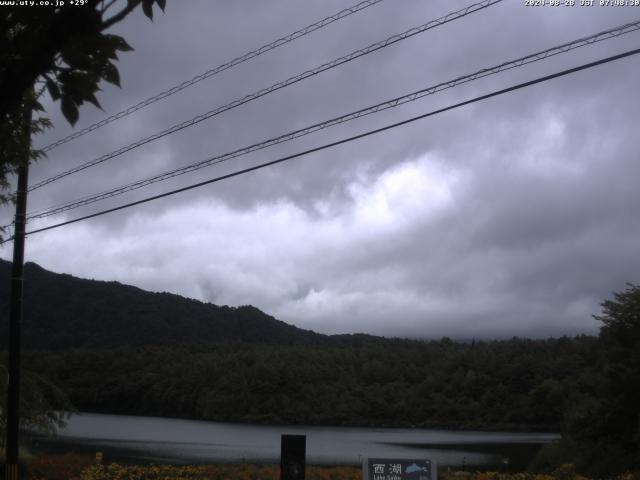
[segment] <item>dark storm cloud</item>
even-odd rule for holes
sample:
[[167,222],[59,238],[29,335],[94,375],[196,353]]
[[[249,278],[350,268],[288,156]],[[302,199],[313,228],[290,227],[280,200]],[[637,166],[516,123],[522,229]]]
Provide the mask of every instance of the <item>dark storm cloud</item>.
[[[49,268],[94,278],[115,279],[153,290],[167,290],[222,304],[254,304],[288,322],[326,332],[365,331],[390,335],[480,337],[523,335],[538,336],[594,332],[599,302],[629,281],[638,281],[640,230],[635,209],[640,200],[635,183],[640,170],[635,139],[640,108],[637,92],[640,74],[636,57],[440,115],[393,131],[158,202],[29,238],[27,256]],[[531,8],[516,0],[509,0],[272,94],[31,194],[31,209],[39,209],[197,161],[443,81],[628,22],[640,9],[593,7]],[[256,2],[174,2],[151,24],[139,13],[116,28],[137,50],[121,57],[122,91],[106,85],[101,100],[109,114],[347,6],[346,2]],[[34,182],[379,40],[467,5],[461,1],[388,1],[213,78],[58,149],[33,169]],[[112,206],[352,135],[500,88],[632,48],[640,39],[636,33],[436,94],[419,101],[139,191],[104,204]],[[47,105],[57,127],[39,141],[44,145],[70,133],[55,105]],[[103,118],[99,111],[87,107],[81,113],[82,127]],[[93,211],[93,207],[53,218],[55,222]]]

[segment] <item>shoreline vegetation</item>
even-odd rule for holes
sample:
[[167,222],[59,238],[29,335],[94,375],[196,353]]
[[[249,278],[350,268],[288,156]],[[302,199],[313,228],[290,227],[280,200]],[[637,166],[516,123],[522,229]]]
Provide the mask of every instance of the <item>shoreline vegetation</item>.
[[[559,428],[552,429],[541,426],[522,424],[479,424],[472,421],[464,424],[453,424],[445,422],[416,424],[412,423],[363,423],[359,424],[346,422],[338,424],[326,423],[296,423],[260,421],[262,418],[251,418],[247,420],[217,420],[207,419],[191,416],[164,416],[140,413],[133,414],[121,413],[116,413],[108,411],[79,411],[59,411],[60,416],[66,424],[66,420],[75,415],[117,415],[123,417],[176,420],[197,421],[243,426],[254,426],[286,428],[291,427],[343,428],[366,429],[419,429],[458,432],[505,433],[531,433],[561,436]],[[439,444],[424,443],[416,446],[427,448],[439,448]],[[41,434],[35,430],[28,434],[36,437]],[[403,442],[397,445],[405,445]]]
[[[280,467],[272,464],[220,463],[197,465],[127,465],[116,463],[98,464],[92,457],[70,453],[61,455],[36,456],[27,463],[27,478],[33,480],[190,480],[280,480]],[[573,466],[565,463],[549,474],[539,474],[518,472],[472,471],[453,470],[447,467],[438,469],[438,480],[590,480],[590,478],[577,474]],[[305,480],[362,480],[362,468],[358,466],[328,466],[306,465]],[[639,480],[640,476],[629,473],[608,477],[612,480]]]
[[164,417],[247,424],[450,429],[460,430],[550,432],[559,432],[565,406],[581,393],[581,386],[592,374],[596,358],[597,338],[588,336],[541,340],[518,339],[459,343],[448,339],[426,342],[384,339],[364,339],[354,336],[348,344],[315,346],[302,344],[280,345],[241,343],[226,345],[156,345],[107,349],[25,352],[24,366],[47,378],[64,390],[77,410],[97,413]]

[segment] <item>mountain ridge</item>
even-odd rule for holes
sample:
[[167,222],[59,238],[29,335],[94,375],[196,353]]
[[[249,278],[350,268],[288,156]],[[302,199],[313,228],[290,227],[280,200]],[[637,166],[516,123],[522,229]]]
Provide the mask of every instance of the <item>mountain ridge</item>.
[[[25,266],[24,317],[22,328],[23,345],[27,348],[43,350],[60,350],[72,348],[102,348],[183,343],[205,343],[238,342],[284,344],[322,344],[330,340],[328,336],[293,326],[275,318],[250,305],[234,307],[217,305],[166,292],[153,292],[115,281],[90,280],[63,273],[54,273],[33,262],[26,262]],[[6,338],[8,333],[9,291],[11,262],[0,259],[0,279],[0,338]]]

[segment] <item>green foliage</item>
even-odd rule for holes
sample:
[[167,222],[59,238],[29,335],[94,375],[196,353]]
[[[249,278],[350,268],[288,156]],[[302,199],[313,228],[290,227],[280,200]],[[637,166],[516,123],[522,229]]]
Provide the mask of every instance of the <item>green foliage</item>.
[[25,359],[31,368],[48,376],[67,391],[80,410],[109,413],[164,416],[259,423],[445,427],[485,429],[555,430],[561,421],[560,408],[550,411],[538,399],[556,388],[571,389],[575,372],[587,369],[590,361],[588,354],[595,339],[586,336],[574,339],[542,340],[519,340],[467,343],[422,342],[402,340],[367,339],[357,348],[343,338],[331,339],[323,345],[277,345],[238,343],[224,345],[131,347],[103,350],[78,350],[59,352],[37,352]]
[[[601,336],[538,340],[518,339],[461,343],[447,338],[428,342],[380,338],[367,335],[324,336],[285,324],[250,306],[234,308],[208,304],[165,293],[152,293],[114,282],[92,281],[51,273],[31,263],[25,265],[25,316],[23,327],[25,346],[33,350],[24,357],[24,366],[60,386],[80,410],[107,413],[167,416],[223,421],[273,423],[543,430],[564,432],[562,440],[541,450],[535,467],[550,474],[561,465],[572,463],[578,472],[600,475],[639,470],[640,382],[640,287],[634,285],[603,304]],[[0,275],[8,276],[10,264],[0,260]],[[0,338],[6,337],[5,322],[0,321]],[[0,299],[7,297],[4,285],[0,282]]]
[[85,102],[89,102],[99,107],[95,94],[102,79],[119,86],[118,73],[114,61],[118,59],[118,52],[133,50],[122,37],[104,32],[123,19],[140,4],[146,17],[153,18],[153,5],[157,4],[163,11],[166,2],[162,0],[129,0],[115,13],[108,12],[115,2],[102,2],[90,0],[84,8],[31,9],[19,8],[3,9],[0,25],[3,41],[0,48],[0,83],[3,93],[16,94],[13,99],[5,99],[0,104],[0,112],[3,116],[16,110],[25,94],[34,87],[37,81],[43,83],[53,100],[60,100],[65,117],[73,124],[78,118],[77,108]]
[[[112,463],[107,465],[96,465],[77,472],[77,479],[82,480],[130,480],[134,479],[157,480],[275,480],[281,478],[279,466],[271,465],[233,464],[203,465],[123,465]],[[349,466],[313,466],[307,465],[304,471],[306,480],[360,480],[362,476],[361,468]],[[48,480],[57,480],[53,477]],[[513,480],[511,479],[498,479],[502,480]]]
[[83,470],[92,469],[95,465],[95,459],[90,456],[85,456],[75,453],[67,453],[58,455],[38,455],[33,458],[27,463],[27,467],[29,478],[41,480],[68,480],[79,479]]
[[[51,273],[29,262],[25,267],[25,313],[23,335],[25,348],[40,351],[25,358],[25,365],[61,386],[81,411],[185,417],[229,421],[353,425],[388,425],[557,430],[574,392],[591,389],[598,341],[591,337],[538,340],[515,339],[497,342],[456,343],[449,339],[433,342],[390,340],[364,335],[324,336],[287,325],[250,306],[235,308],[212,305],[165,293],[152,293],[114,282],[92,281]],[[0,275],[8,276],[10,264],[0,260]],[[0,305],[7,296],[0,282]],[[0,337],[6,336],[5,322],[0,322]]]
[[[0,191],[8,186],[6,176],[16,171],[17,166],[28,157],[24,153],[30,149],[30,136],[23,135],[25,109],[31,111],[43,110],[41,106],[33,101],[33,92],[46,90],[54,101],[60,101],[62,113],[73,126],[79,118],[79,107],[88,102],[101,109],[96,93],[102,80],[120,86],[119,74],[115,64],[118,52],[133,50],[122,37],[105,33],[109,28],[123,19],[141,4],[146,17],[152,18],[154,3],[164,10],[166,0],[127,0],[126,4],[88,0],[86,5],[79,8],[59,7],[54,9],[42,8],[7,7],[0,9],[0,123]],[[48,125],[48,119],[35,119],[31,132],[35,133]],[[0,196],[0,202],[9,200],[6,196]],[[42,155],[37,151],[32,153],[30,157]],[[120,10],[111,12],[115,5]]]
[[[64,392],[50,381],[32,371],[26,370],[21,372],[20,427],[53,435],[57,429],[65,424],[65,419],[69,412],[73,410],[73,406]],[[4,439],[6,424],[6,402],[7,398],[6,387],[6,382],[0,382],[0,438]],[[7,378],[7,371],[6,366],[0,363],[0,378]]]
[[640,471],[640,286],[630,284],[624,292],[614,294],[614,299],[602,302],[602,315],[594,317],[602,323],[592,368],[579,374],[567,402],[563,425],[563,438],[558,444],[547,448],[539,462],[547,464],[570,461],[582,472],[599,476],[628,471]]
[[[324,342],[326,337],[281,322],[253,307],[247,306],[235,308],[208,304],[167,293],[151,293],[115,282],[102,282],[80,279],[71,276],[51,273],[32,263],[26,263],[25,268],[24,315],[22,333],[24,347],[40,349],[95,348],[128,345],[228,342],[237,341],[278,343],[279,344]],[[8,312],[9,282],[0,282],[0,312]],[[0,259],[0,278],[10,278],[10,263]],[[0,338],[6,338],[8,322],[0,319]]]
[[[29,149],[29,139],[31,135],[40,133],[52,126],[50,121],[45,118],[31,119],[31,114],[25,116],[26,111],[37,112],[45,111],[38,100],[38,96],[33,92],[29,92],[25,97],[19,114],[7,116],[0,129],[0,205],[14,198],[10,195],[2,193],[9,187],[8,176],[16,172],[23,159],[28,157],[31,162],[37,160],[44,155],[40,150]],[[4,233],[4,229],[0,227],[0,235]]]

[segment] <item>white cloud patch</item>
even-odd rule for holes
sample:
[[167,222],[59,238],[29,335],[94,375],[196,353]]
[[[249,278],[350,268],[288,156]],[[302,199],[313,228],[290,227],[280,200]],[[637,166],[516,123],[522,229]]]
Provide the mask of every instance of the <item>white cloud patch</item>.
[[[27,247],[28,257],[49,269],[85,277],[119,281],[155,291],[168,291],[219,304],[252,304],[285,321],[326,333],[363,332],[393,336],[438,337],[445,335],[461,338],[556,335],[595,331],[596,324],[589,315],[597,312],[599,302],[617,286],[633,280],[633,255],[640,232],[626,227],[624,208],[618,216],[591,215],[591,196],[599,189],[593,179],[604,165],[585,154],[577,160],[567,154],[567,123],[559,114],[546,110],[536,117],[545,128],[530,132],[505,153],[486,144],[479,158],[468,163],[449,153],[431,153],[390,164],[382,170],[361,164],[347,181],[330,189],[311,204],[299,204],[286,196],[244,208],[234,207],[213,196],[151,210],[133,211],[117,228],[91,220],[29,237]],[[613,197],[611,206],[600,196],[594,205],[602,212],[614,210],[621,200]],[[510,125],[511,133],[521,130],[522,125]],[[624,226],[627,235],[616,234]],[[35,222],[33,228],[47,225]]]
[[[393,166],[376,177],[362,174],[347,186],[349,202],[338,205],[335,199],[321,200],[314,215],[285,200],[260,205],[248,210],[235,210],[216,200],[200,200],[192,205],[169,208],[155,215],[133,214],[118,231],[87,222],[33,236],[28,241],[28,257],[50,269],[90,278],[99,270],[101,279],[116,280],[156,291],[169,291],[220,304],[254,304],[291,322],[327,331],[371,330],[366,321],[371,314],[416,308],[416,292],[405,288],[409,280],[402,268],[387,265],[377,254],[419,226],[432,222],[455,204],[455,195],[464,185],[460,174],[445,169],[441,160],[429,154]],[[316,323],[321,318],[331,322],[326,327]]]
[[[538,336],[595,332],[598,304],[629,281],[640,283],[640,242],[637,131],[640,103],[634,93],[640,78],[639,62],[626,59],[439,115],[254,174],[144,206],[28,237],[26,257],[51,270],[173,292],[221,304],[253,304],[288,322],[326,332],[362,331],[389,335],[475,337]],[[574,9],[550,16],[544,8],[524,13],[521,2],[504,2],[490,9],[432,30],[248,104],[30,194],[29,209],[41,209],[220,154],[490,66],[628,22],[626,9]],[[401,8],[388,1],[226,72],[53,151],[29,172],[33,183],[348,52],[466,5],[462,0],[430,2],[412,1]],[[116,28],[137,50],[118,61],[124,89],[105,88],[99,98],[109,115],[285,33],[345,8],[338,0],[304,3],[257,2],[248,10],[237,2],[194,1],[193,8],[178,10],[149,22],[139,14]],[[201,181],[223,172],[306,150],[507,86],[620,52],[638,32],[508,71],[271,148],[214,168],[204,169],[131,194],[111,205]],[[35,142],[41,146],[72,133],[55,104],[49,111],[57,127]],[[80,128],[103,118],[101,111],[83,107]],[[0,253],[10,258],[8,245]]]

